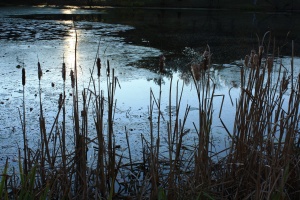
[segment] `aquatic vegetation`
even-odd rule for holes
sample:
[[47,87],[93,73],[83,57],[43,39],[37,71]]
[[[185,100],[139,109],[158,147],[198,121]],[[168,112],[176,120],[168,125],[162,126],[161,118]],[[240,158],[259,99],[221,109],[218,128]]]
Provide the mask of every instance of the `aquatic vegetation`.
[[[174,91],[172,76],[170,83],[168,106],[165,113],[162,107],[162,83],[158,83],[160,88],[157,95],[151,88],[149,93],[148,125],[149,133],[140,133],[140,150],[131,145],[129,129],[116,130],[115,115],[117,108],[116,92],[122,86],[108,60],[100,59],[101,55],[98,51],[95,60],[96,71],[92,68],[88,87],[84,87],[80,96],[78,85],[78,70],[76,62],[76,49],[74,67],[70,72],[72,105],[72,127],[69,131],[65,126],[67,122],[65,106],[66,64],[62,62],[62,74],[63,88],[56,106],[57,112],[51,127],[46,127],[42,96],[42,67],[39,62],[37,70],[39,83],[40,121],[40,142],[35,150],[26,145],[26,113],[24,108],[23,123],[24,148],[19,150],[19,172],[13,171],[8,173],[9,164],[6,160],[5,169],[1,175],[0,190],[1,198],[8,199],[29,198],[46,199],[189,199],[251,199],[296,198],[299,194],[299,148],[300,144],[299,133],[300,74],[294,77],[293,62],[289,71],[282,63],[275,66],[274,56],[265,55],[262,47],[258,47],[258,55],[253,50],[246,58],[240,72],[241,84],[233,83],[232,88],[240,89],[240,96],[235,102],[235,119],[232,131],[223,120],[227,117],[222,115],[224,96],[215,93],[216,84],[207,69],[211,67],[209,47],[204,53],[200,62],[204,67],[200,68],[201,64],[191,63],[191,72],[196,90],[195,97],[197,101],[197,117],[193,123],[194,130],[187,129],[186,125],[191,109],[191,105],[182,105],[184,85],[181,86],[178,80]],[[212,136],[213,130],[211,126],[216,98],[222,98],[218,117],[223,127],[224,133],[228,135],[229,146],[219,152],[215,152]],[[126,147],[118,146],[115,137],[117,130],[126,136]],[[141,153],[138,160],[132,158],[132,151]],[[25,69],[22,68],[22,86],[25,87]],[[185,144],[187,137],[193,137],[194,144]],[[279,71],[278,76],[272,76],[275,69]],[[106,79],[106,84],[102,84],[101,79]],[[226,152],[225,156],[219,157],[222,152]],[[167,147],[161,145],[164,139]],[[95,144],[93,149],[89,149],[91,144]],[[124,147],[124,151],[117,150]]]

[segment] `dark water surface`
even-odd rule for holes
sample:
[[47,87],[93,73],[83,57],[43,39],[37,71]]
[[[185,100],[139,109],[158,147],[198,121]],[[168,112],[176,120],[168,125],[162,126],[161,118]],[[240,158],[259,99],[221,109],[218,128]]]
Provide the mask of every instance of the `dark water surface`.
[[290,55],[291,51],[290,40],[295,40],[296,48],[296,52],[300,53],[297,49],[299,49],[300,15],[292,13],[265,13],[241,12],[234,10],[212,10],[188,9],[111,9],[108,16],[103,17],[103,21],[110,23],[119,23],[132,25],[136,29],[123,33],[128,40],[141,44],[142,39],[149,41],[149,45],[168,52],[180,53],[185,47],[189,47],[202,50],[208,44],[214,54],[213,58],[216,62],[223,63],[227,63],[237,59],[242,58],[247,54],[250,48],[257,48],[258,44],[258,36],[261,42],[264,34],[268,31],[270,31],[265,40],[264,45],[267,45],[271,36],[271,44],[275,40],[277,47],[285,46],[281,50],[282,54]]
[[[275,38],[275,47],[282,47],[279,52],[284,55],[290,55],[291,51],[291,40],[295,41],[296,56],[298,55],[297,50],[299,46],[298,42],[300,31],[300,15],[297,13],[275,13],[249,12],[233,10],[214,10],[192,9],[170,9],[148,8],[97,8],[88,10],[68,9],[38,8],[23,8],[1,8],[1,14],[5,14],[10,16],[34,20],[67,20],[97,22],[102,22],[112,24],[131,25],[134,29],[124,32],[118,34],[125,37],[126,41],[145,46],[145,45],[159,49],[167,53],[180,54],[185,47],[189,47],[201,50],[205,48],[207,44],[211,47],[211,50],[214,54],[213,58],[216,62],[223,63],[227,63],[237,59],[242,58],[247,54],[251,48],[257,48],[258,44],[258,36],[261,43],[264,34],[268,31],[270,32],[265,39],[264,43],[267,47],[268,42],[273,43]],[[13,35],[5,35],[0,38],[9,37]],[[62,33],[56,37],[64,36],[66,34]],[[50,27],[49,31],[53,30]]]
[[[224,95],[224,104],[222,108],[222,118],[230,132],[234,119],[233,110],[236,106],[231,103],[231,98],[235,102],[239,95],[240,69],[243,63],[242,59],[253,49],[258,49],[258,37],[261,44],[263,35],[268,31],[263,44],[266,52],[270,43],[269,53],[276,49],[276,55],[282,56],[282,62],[288,67],[292,50],[290,41],[294,40],[295,56],[299,55],[300,15],[292,13],[258,13],[223,10],[177,9],[159,9],[103,8],[91,9],[36,7],[0,7],[0,110],[0,136],[1,160],[9,155],[12,159],[17,157],[16,145],[22,145],[22,132],[18,109],[22,107],[21,69],[15,67],[19,65],[26,68],[27,79],[26,86],[26,97],[27,127],[30,133],[28,139],[31,146],[36,148],[39,138],[39,109],[37,69],[37,62],[40,61],[43,69],[42,86],[42,98],[46,115],[47,129],[51,128],[57,112],[57,102],[59,95],[62,91],[61,66],[63,60],[67,66],[67,74],[73,69],[74,63],[75,33],[74,24],[78,35],[77,63],[79,67],[79,87],[83,89],[88,86],[99,42],[100,41],[99,55],[102,60],[102,74],[104,75],[107,65],[105,60],[110,60],[111,66],[115,71],[121,86],[116,92],[117,106],[115,117],[115,129],[116,141],[122,147],[126,146],[124,127],[128,129],[133,148],[140,149],[140,135],[149,136],[149,98],[150,88],[158,98],[160,85],[162,89],[162,112],[167,115],[170,106],[174,112],[175,95],[172,105],[169,105],[169,88],[176,92],[176,83],[184,86],[181,115],[183,117],[186,103],[192,107],[187,120],[186,128],[190,130],[188,136],[184,138],[186,143],[193,144],[196,132],[192,123],[197,122],[198,115],[196,91],[191,76],[189,63],[209,46],[212,54],[212,69],[209,73],[216,86],[216,95]],[[217,152],[225,148],[227,136],[219,121],[215,120],[212,126],[212,136]],[[163,53],[166,58],[166,67],[169,73],[163,74],[157,73],[158,67],[158,58]],[[67,126],[68,130],[72,130],[72,96],[67,96],[66,103],[69,122]],[[214,119],[218,119],[221,102],[221,98],[216,98],[214,102]],[[162,121],[161,130],[167,130],[167,121]],[[106,77],[101,76],[101,84],[105,87]],[[73,93],[68,80],[67,94]],[[95,130],[91,127],[90,132],[91,138],[95,136]],[[231,89],[230,98],[227,91],[234,85],[238,87]],[[300,60],[295,58],[295,65],[299,66]],[[72,138],[73,132],[69,131],[68,138]],[[173,77],[173,84],[170,88],[171,77]],[[297,67],[295,75],[300,71]],[[69,146],[73,145],[70,139]],[[138,153],[134,156],[139,157]]]

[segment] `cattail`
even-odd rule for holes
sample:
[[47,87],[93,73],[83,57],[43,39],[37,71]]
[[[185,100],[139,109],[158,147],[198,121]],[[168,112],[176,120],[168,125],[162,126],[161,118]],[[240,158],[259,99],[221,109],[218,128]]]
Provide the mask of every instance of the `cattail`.
[[208,59],[210,55],[210,53],[209,52],[205,50],[202,56],[203,58],[207,58]]
[[62,76],[64,82],[66,79],[66,66],[64,62],[62,65]]
[[25,68],[23,68],[22,71],[22,85],[25,86],[26,79],[26,75]]
[[264,52],[264,47],[263,46],[259,46],[259,56],[261,57]]
[[110,74],[110,67],[109,60],[107,60],[107,76],[111,75]]
[[270,74],[273,68],[273,58],[272,57],[268,57],[267,59],[267,63],[268,73]]
[[38,78],[40,81],[43,73],[42,72],[41,66],[39,61],[38,63]]
[[194,62],[191,66],[191,70],[194,78],[195,78],[196,81],[199,81],[200,79],[200,74],[201,76],[200,71],[200,64],[196,64]]
[[264,52],[264,47],[263,46],[259,46],[259,50],[258,57],[259,55],[258,65],[260,68],[261,65],[262,55]]
[[281,87],[282,92],[286,90],[287,90],[289,83],[289,79],[284,77],[283,76]]
[[60,110],[63,104],[62,92],[59,97],[58,103],[58,107]]
[[234,81],[231,81],[232,87],[237,88],[238,88],[238,84]]
[[284,92],[286,90],[287,90],[289,83],[289,77],[287,77],[286,72],[287,71],[284,71],[281,82],[281,86],[279,87],[281,87],[281,91]]
[[209,61],[207,58],[203,58],[205,59],[200,63],[201,69],[206,70],[208,69]]
[[98,73],[97,74],[99,78],[100,76],[101,62],[101,60],[98,56],[97,61],[97,67]]
[[71,85],[73,89],[75,85],[75,79],[73,70],[70,71],[71,81]]
[[244,62],[244,66],[248,67],[249,65],[249,59],[250,59],[249,55],[246,55],[245,58]]
[[203,60],[202,59],[203,63],[203,66],[200,67],[205,70],[208,69],[209,65],[208,67],[210,59],[210,55],[209,51],[204,51],[203,56],[202,54]]
[[259,57],[256,53],[255,55],[254,53],[253,60],[254,67],[259,67],[259,64],[258,66],[259,62]]
[[251,50],[250,56],[250,60],[251,66],[254,62],[254,56],[256,53],[256,51],[255,50]]
[[164,55],[160,55],[159,60],[159,68],[160,72],[164,72],[163,71],[165,64],[165,59],[166,59]]

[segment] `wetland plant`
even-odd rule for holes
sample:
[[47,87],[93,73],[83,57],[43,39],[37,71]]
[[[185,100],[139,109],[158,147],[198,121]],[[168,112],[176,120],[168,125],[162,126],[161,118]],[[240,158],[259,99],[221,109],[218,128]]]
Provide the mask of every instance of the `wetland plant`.
[[[225,96],[215,94],[215,85],[207,70],[210,66],[210,48],[203,55],[203,67],[192,67],[192,72],[198,105],[198,118],[193,122],[196,135],[195,145],[186,146],[184,141],[191,131],[185,127],[191,107],[187,104],[182,114],[182,97],[184,86],[177,81],[175,91],[172,90],[173,78],[170,82],[168,111],[164,113],[161,108],[162,94],[161,85],[157,98],[151,88],[149,98],[149,137],[141,133],[141,159],[136,161],[132,159],[132,148],[126,126],[124,133],[126,137],[128,156],[117,153],[118,146],[115,140],[114,118],[116,107],[115,93],[120,82],[106,60],[106,94],[100,85],[101,73],[101,61],[98,56],[96,60],[98,85],[91,72],[91,83],[88,88],[84,88],[81,97],[78,90],[76,61],[74,68],[70,72],[72,95],[72,131],[66,128],[65,92],[66,66],[62,65],[63,90],[59,100],[57,114],[50,130],[46,130],[41,97],[41,84],[42,70],[38,61],[38,73],[40,104],[40,144],[36,150],[28,148],[26,143],[25,98],[24,92],[25,82],[25,69],[22,70],[23,100],[23,119],[24,155],[19,157],[19,172],[8,173],[9,165],[7,160],[0,182],[0,198],[5,199],[294,199],[300,195],[299,143],[300,101],[300,74],[294,79],[289,76],[293,70],[293,62],[289,71],[281,62],[278,67],[274,65],[274,55],[264,58],[263,49],[259,46],[257,57],[254,51],[245,57],[245,65],[241,70],[240,96],[235,102],[235,118],[233,131],[228,129],[222,119],[222,104],[218,116],[231,144],[220,152],[213,152],[212,129],[213,98]],[[88,160],[89,144],[94,144],[94,160]],[[167,151],[161,147],[163,137],[167,142]],[[72,136],[72,143],[67,146],[66,135]],[[276,78],[272,75],[275,66],[279,72]],[[228,152],[221,159],[217,155],[223,152]],[[59,119],[61,108],[63,112],[62,123]],[[93,138],[91,129],[95,131]]]

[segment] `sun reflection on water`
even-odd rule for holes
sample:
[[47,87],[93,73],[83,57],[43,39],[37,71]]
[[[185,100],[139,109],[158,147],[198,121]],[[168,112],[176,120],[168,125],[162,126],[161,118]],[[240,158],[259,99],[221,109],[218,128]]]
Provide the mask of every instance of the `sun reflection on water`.
[[[70,29],[69,32],[69,37],[65,37],[63,43],[63,57],[64,63],[65,63],[67,67],[67,72],[65,73],[69,74],[69,70],[70,72],[72,68],[73,70],[75,65],[75,52],[76,38],[76,33],[75,29]],[[79,37],[78,39],[77,37],[77,43],[78,41]],[[77,55],[79,53],[77,52],[76,52]]]
[[69,9],[64,9],[60,10],[62,11],[62,14],[72,14],[77,11],[75,10],[77,9],[72,8],[74,9],[71,8]]

